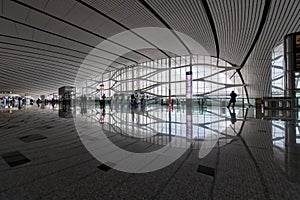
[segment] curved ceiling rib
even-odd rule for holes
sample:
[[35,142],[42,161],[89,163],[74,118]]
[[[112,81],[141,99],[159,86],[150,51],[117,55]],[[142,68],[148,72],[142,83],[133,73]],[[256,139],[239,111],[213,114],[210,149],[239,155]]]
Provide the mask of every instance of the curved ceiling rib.
[[[219,60],[219,53],[220,55],[219,49],[219,45],[217,33],[213,17],[208,4],[206,0],[202,0],[203,5],[205,10],[211,27],[214,37],[214,39],[216,47],[216,50],[217,56],[216,56]],[[238,74],[240,78],[243,85],[245,91],[246,97],[246,98],[249,105],[249,96],[246,84],[245,83],[244,79],[238,68],[236,71]],[[237,65],[232,63],[233,66],[235,66]],[[232,77],[235,75],[233,74],[231,77]]]
[[212,14],[218,38],[220,53],[220,57],[233,63],[240,65],[248,52],[257,31],[262,14],[265,0],[256,1],[250,0],[240,0],[242,1],[232,0],[217,1],[213,0],[205,0],[209,4],[209,8]]
[[202,0],[202,3],[204,8],[210,24],[210,26],[212,30],[214,38],[216,49],[216,54],[217,56],[215,57],[219,58],[219,54],[220,52],[219,47],[219,43],[216,29],[213,17],[212,16],[209,6],[207,2],[207,0]]
[[192,53],[190,49],[188,47],[182,40],[178,35],[172,28],[158,13],[144,0],[137,0],[146,8],[158,19],[159,19],[159,21],[165,25],[172,33],[180,42],[185,48],[189,53],[191,55]]
[[242,74],[240,70],[244,67],[256,44],[260,36],[267,18],[267,14],[268,15],[271,3],[272,0],[266,0],[265,4],[261,21],[255,37],[249,50],[244,59],[242,63],[237,70],[238,75],[239,75],[242,82],[244,86],[244,88],[246,95],[248,103],[249,104],[250,104],[249,97],[249,95],[247,87],[245,83],[245,81]]
[[243,68],[256,44],[262,32],[264,26],[267,19],[267,15],[268,15],[271,4],[271,1],[273,0],[266,0],[263,12],[262,18],[260,22],[260,24],[254,39],[250,48],[243,61],[240,65],[240,69],[239,70]]
[[138,34],[133,31],[128,27],[116,20],[102,12],[98,9],[92,6],[81,0],[75,0],[79,3],[80,3],[85,6],[101,15],[108,19],[116,24],[117,24],[123,28],[129,31],[136,36],[145,41],[149,44],[155,48],[167,57],[170,57],[167,53],[158,47],[150,41]]

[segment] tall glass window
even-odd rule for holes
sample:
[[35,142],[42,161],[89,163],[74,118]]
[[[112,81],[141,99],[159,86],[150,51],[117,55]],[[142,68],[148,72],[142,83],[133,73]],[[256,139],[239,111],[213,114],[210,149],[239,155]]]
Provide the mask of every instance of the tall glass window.
[[[228,98],[231,91],[235,91],[241,99],[244,92],[243,93],[243,84],[235,85],[236,82],[241,82],[237,76],[230,76],[236,72],[236,67],[231,65],[223,60],[208,56],[192,55],[192,57],[188,56],[180,56],[155,60],[137,64],[138,65],[124,67],[111,71],[105,73],[106,75],[100,78],[94,79],[104,84],[106,93],[113,99],[116,99],[125,103],[128,101],[130,95],[135,93],[149,97],[167,98],[170,97],[174,99],[185,99],[186,95],[186,73],[192,70],[193,84],[193,99],[206,98],[219,99]],[[93,90],[93,87],[97,88],[95,81],[90,82],[88,81],[84,83],[84,88],[88,88],[90,95]],[[280,73],[275,70],[277,74],[273,76],[278,78]],[[274,61],[274,66],[278,61]],[[82,93],[86,92],[82,89]],[[277,80],[276,84],[279,84]]]
[[[155,96],[168,97],[170,89],[171,93],[171,96],[178,97],[185,97],[186,91],[185,78],[186,80],[186,72],[190,70],[190,57],[188,56],[171,58],[171,67],[169,70],[168,59],[159,60],[142,63],[129,69],[119,69],[115,81],[119,84],[115,84],[113,88],[114,93],[132,93],[132,91],[140,91]],[[232,70],[236,69],[224,61],[220,61],[218,65],[217,59],[215,58],[200,56],[193,56],[193,64],[192,68],[193,74],[193,96],[227,97],[230,92],[234,89],[237,93],[241,93],[242,87],[236,87],[233,80],[228,77],[226,72]],[[130,79],[133,80],[132,87],[128,87]],[[123,86],[127,84],[127,88]]]
[[272,54],[272,65],[271,70],[272,70],[271,74],[272,78],[272,96],[276,97],[277,96],[284,96],[284,55],[284,51],[283,44],[281,44],[279,45],[273,49]]

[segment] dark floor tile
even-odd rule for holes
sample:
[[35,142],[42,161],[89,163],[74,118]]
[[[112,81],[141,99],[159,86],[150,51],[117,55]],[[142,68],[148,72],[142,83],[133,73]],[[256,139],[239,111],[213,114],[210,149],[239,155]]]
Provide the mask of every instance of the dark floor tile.
[[3,154],[2,153],[2,158],[7,162],[10,167],[13,167],[24,164],[28,162],[30,162],[30,160],[28,158],[18,151],[13,151],[15,152],[10,152]]
[[112,168],[104,164],[101,164],[101,165],[97,167],[99,169],[106,172],[110,170]]
[[215,169],[213,168],[202,165],[199,165],[197,171],[198,172],[211,176],[215,176]]
[[98,169],[102,169],[101,170],[106,172],[113,168],[115,165],[116,167],[116,164],[108,161],[109,162],[104,163],[97,167]]
[[33,135],[22,136],[24,137],[19,137],[19,139],[25,143],[28,143],[40,140],[42,140],[48,138],[44,136],[39,134],[31,134]]

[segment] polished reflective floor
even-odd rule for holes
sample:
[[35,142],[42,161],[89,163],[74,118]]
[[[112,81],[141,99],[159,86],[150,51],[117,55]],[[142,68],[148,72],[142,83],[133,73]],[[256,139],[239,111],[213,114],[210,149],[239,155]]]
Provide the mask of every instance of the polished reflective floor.
[[[0,106],[0,199],[300,199],[300,136],[299,127],[300,123],[298,110],[288,111],[270,111],[241,108],[199,107],[195,106],[191,109],[181,106],[172,106],[150,105],[146,107],[131,108],[125,105],[115,105],[102,107],[93,105],[78,106],[40,105],[13,106]],[[130,173],[115,169],[114,166],[119,164],[117,160],[109,161],[113,164],[99,161],[86,144],[96,145],[97,136],[105,135],[112,143],[121,149],[134,153],[148,153],[156,151],[168,145],[175,138],[180,138],[171,144],[176,148],[186,150],[174,162],[161,169],[145,173]],[[104,156],[112,154],[103,148],[100,153]]]

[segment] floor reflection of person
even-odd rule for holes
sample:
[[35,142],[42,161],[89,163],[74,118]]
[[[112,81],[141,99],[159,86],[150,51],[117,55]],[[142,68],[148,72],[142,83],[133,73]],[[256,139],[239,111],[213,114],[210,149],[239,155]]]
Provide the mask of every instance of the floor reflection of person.
[[21,97],[18,97],[18,108],[20,111],[22,107],[21,104]]
[[55,106],[55,101],[53,97],[51,102],[52,106],[53,111]]
[[80,105],[81,109],[84,109],[86,106],[86,96],[85,95],[81,95],[80,100]]
[[131,107],[136,107],[137,105],[137,100],[134,94],[132,94],[131,97]]
[[87,102],[87,98],[85,94],[83,97],[83,106],[86,111]]
[[235,124],[236,120],[237,122],[235,110],[233,107],[232,112],[228,107],[228,109],[230,113],[230,118],[231,116],[230,120],[232,124]]
[[87,110],[85,106],[81,106],[81,112],[80,110],[81,115],[83,115],[87,113]]
[[134,110],[135,109],[131,108],[132,120],[133,122],[134,120]]
[[38,98],[36,102],[37,106],[40,107],[40,102],[42,101]]
[[104,123],[105,113],[105,108],[101,109],[100,110],[99,115],[99,119],[100,123]]
[[142,106],[140,110],[143,114],[145,111],[145,106]]
[[145,100],[143,95],[141,98],[141,107],[142,109],[145,105]]
[[83,95],[81,95],[80,98],[80,107],[84,106],[83,105]]

